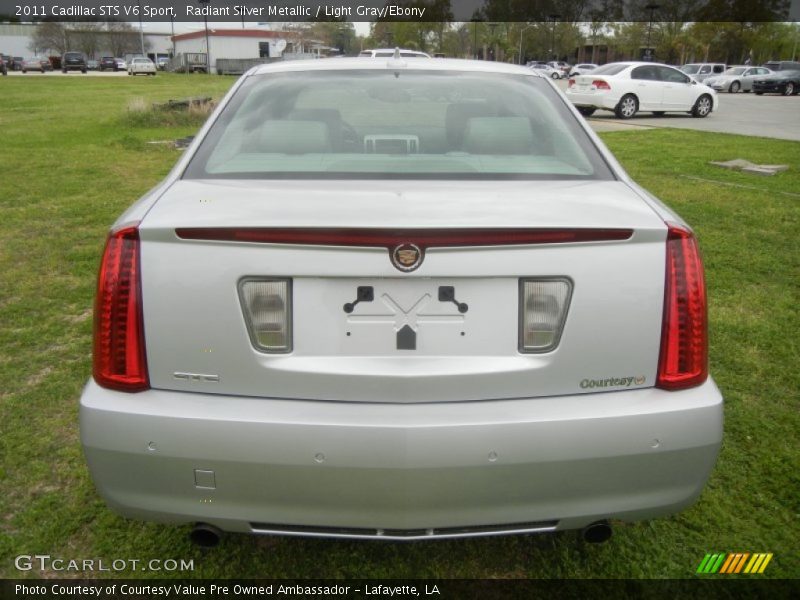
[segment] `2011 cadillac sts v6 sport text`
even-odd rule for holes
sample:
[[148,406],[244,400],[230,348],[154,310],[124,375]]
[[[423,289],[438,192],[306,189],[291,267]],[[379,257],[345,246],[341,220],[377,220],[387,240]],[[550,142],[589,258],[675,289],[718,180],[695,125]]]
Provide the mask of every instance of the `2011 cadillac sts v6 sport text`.
[[679,511],[697,499],[714,465],[722,437],[722,396],[708,374],[706,298],[702,262],[693,232],[677,215],[633,182],[550,80],[524,68],[499,63],[399,58],[284,62],[250,70],[231,90],[168,177],[120,217],[111,230],[100,270],[95,314],[94,373],[81,398],[81,434],[86,457],[98,490],[113,509],[130,518],[199,525],[196,540],[214,541],[220,531],[393,539],[418,539],[589,528],[595,539],[607,536],[605,521],[646,519]]

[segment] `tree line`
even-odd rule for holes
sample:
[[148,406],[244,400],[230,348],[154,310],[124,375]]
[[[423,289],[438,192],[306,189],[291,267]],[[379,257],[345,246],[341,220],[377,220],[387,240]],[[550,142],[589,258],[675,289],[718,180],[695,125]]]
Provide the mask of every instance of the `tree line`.
[[[35,54],[51,54],[62,55],[68,51],[79,51],[90,57],[95,57],[98,52],[108,52],[117,58],[128,54],[141,52],[141,42],[138,31],[126,22],[83,22],[72,24],[50,21],[38,23],[28,48]],[[150,48],[149,42],[145,40],[145,52]]]

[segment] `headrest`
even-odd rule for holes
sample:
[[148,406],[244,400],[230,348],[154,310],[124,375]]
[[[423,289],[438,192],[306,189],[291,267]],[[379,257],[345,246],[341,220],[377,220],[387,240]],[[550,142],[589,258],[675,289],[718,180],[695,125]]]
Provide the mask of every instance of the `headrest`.
[[450,150],[454,151],[461,150],[467,123],[470,118],[482,116],[489,116],[493,113],[488,103],[483,101],[455,103],[447,105],[445,118],[446,136]]
[[284,120],[267,120],[262,123],[259,130],[255,151],[263,153],[302,154],[313,153],[327,153],[331,151],[331,139],[328,125],[322,121]]
[[484,154],[488,155],[507,154],[530,154],[533,145],[534,139],[529,118],[523,117],[477,117],[469,119],[464,136],[464,150],[472,154]]

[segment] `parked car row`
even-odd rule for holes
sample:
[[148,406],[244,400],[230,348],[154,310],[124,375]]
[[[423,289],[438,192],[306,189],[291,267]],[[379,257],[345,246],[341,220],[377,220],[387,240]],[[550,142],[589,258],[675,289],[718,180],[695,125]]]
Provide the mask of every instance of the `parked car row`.
[[[119,71],[127,71],[129,75],[143,74],[155,76],[157,70],[156,66],[151,59],[144,57],[135,57],[128,63],[121,58],[109,57],[104,57],[99,60],[88,60],[82,52],[66,52],[60,60],[60,70],[65,74],[71,71],[80,71],[85,74],[90,70],[104,71],[108,70]],[[15,70],[15,65],[19,65],[18,69],[24,74],[30,71],[37,71],[41,73],[54,70],[50,59],[36,56],[25,59],[18,57],[10,57],[0,53],[0,73],[7,76],[8,70]]]

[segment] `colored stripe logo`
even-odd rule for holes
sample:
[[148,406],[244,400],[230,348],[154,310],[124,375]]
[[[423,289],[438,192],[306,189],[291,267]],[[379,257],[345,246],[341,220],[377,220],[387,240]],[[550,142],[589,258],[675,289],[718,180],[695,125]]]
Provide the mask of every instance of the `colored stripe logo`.
[[697,569],[696,573],[701,574],[736,574],[740,573],[751,574],[763,574],[774,553],[710,553],[705,555]]

